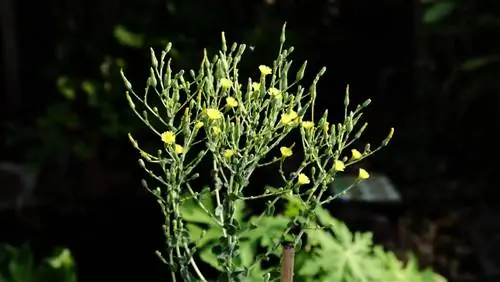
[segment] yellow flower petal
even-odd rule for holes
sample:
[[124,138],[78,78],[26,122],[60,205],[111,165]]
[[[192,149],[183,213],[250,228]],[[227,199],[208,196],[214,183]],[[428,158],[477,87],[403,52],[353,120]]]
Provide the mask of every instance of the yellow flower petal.
[[194,129],[201,129],[199,128],[203,127],[204,123],[200,121],[196,123],[194,127],[196,128]]
[[175,148],[174,150],[176,154],[182,154],[183,152],[184,151],[182,146],[178,144],[175,144]]
[[233,108],[238,106],[238,103],[235,98],[231,97],[227,97],[226,99],[226,103],[228,107]]
[[269,95],[272,96],[277,96],[281,94],[281,91],[273,87],[274,88],[271,88],[267,91],[269,91]]
[[259,68],[260,71],[262,75],[268,75],[272,73],[272,69],[269,67],[264,65],[260,65]]
[[291,148],[287,147],[281,147],[280,150],[281,153],[283,158],[289,157],[293,155],[293,152]]
[[219,110],[211,108],[207,108],[209,109],[206,109],[206,113],[209,119],[214,120],[216,120],[222,118],[222,114]]
[[329,127],[329,122],[327,121],[326,120],[323,124],[323,130],[325,134],[328,133]]
[[225,89],[227,89],[233,86],[231,85],[233,84],[231,80],[224,78],[223,77],[220,81],[221,87]]
[[365,169],[361,168],[359,170],[358,177],[359,179],[364,180],[368,179],[370,176],[370,175]]
[[344,171],[345,169],[345,165],[342,161],[338,160],[337,159],[334,163],[334,167],[333,167],[335,171]]
[[292,110],[287,113],[283,113],[281,116],[281,120],[280,121],[281,123],[286,125],[291,123],[295,121],[298,117],[298,114],[294,111]]
[[362,154],[357,150],[356,149],[352,149],[351,151],[352,155],[352,159],[354,160],[358,160],[362,158]]
[[254,92],[260,90],[260,83],[254,82],[252,84],[252,89]]
[[303,121],[301,124],[301,126],[305,129],[310,129],[314,127],[314,122],[310,121]]
[[224,152],[224,154],[223,154],[225,158],[230,158],[234,155],[234,151],[230,149],[226,149]]
[[219,127],[215,126],[213,126],[212,129],[213,134],[216,136],[217,136],[221,133],[221,129]]
[[175,133],[171,131],[167,131],[161,134],[161,140],[165,143],[170,145],[174,143],[175,141]]
[[298,176],[298,180],[297,181],[299,185],[309,184],[310,182],[310,180],[307,175],[306,175],[302,173],[301,172]]

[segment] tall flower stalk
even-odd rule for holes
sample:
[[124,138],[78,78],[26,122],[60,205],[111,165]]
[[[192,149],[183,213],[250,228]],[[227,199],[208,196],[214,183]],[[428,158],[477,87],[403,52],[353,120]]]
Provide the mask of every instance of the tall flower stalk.
[[[194,199],[197,204],[223,232],[216,252],[221,264],[220,270],[225,281],[243,281],[253,266],[243,266],[239,257],[239,235],[243,230],[236,218],[239,202],[267,198],[267,209],[263,215],[274,215],[274,206],[278,200],[287,197],[295,197],[299,205],[299,212],[291,218],[289,226],[273,248],[266,253],[263,258],[278,250],[283,240],[288,240],[296,246],[305,232],[294,235],[290,232],[295,223],[306,225],[314,218],[315,207],[332,201],[336,196],[327,193],[330,183],[349,166],[371,155],[386,145],[392,137],[393,129],[380,146],[372,150],[368,144],[361,152],[353,148],[349,157],[342,152],[360,138],[368,124],[357,127],[364,108],[370,104],[370,99],[353,109],[349,109],[349,89],[346,90],[344,119],[341,123],[329,124],[327,111],[318,119],[313,118],[317,84],[327,69],[322,68],[307,88],[301,85],[308,62],[303,63],[292,80],[289,75],[292,62],[288,59],[294,47],[285,48],[285,26],[283,26],[277,58],[269,65],[255,66],[259,76],[254,80],[240,78],[238,66],[246,49],[246,45],[233,43],[229,49],[223,32],[221,50],[210,59],[205,50],[199,70],[172,72],[171,59],[167,57],[171,49],[171,43],[161,53],[159,57],[151,49],[151,67],[144,94],[138,95],[122,71],[122,75],[127,91],[126,96],[134,113],[158,138],[158,144],[162,147],[156,152],[146,152],[129,133],[130,140],[141,156],[139,163],[160,186],[154,189],[148,188],[156,197],[165,215],[164,231],[166,239],[166,251],[158,253],[163,262],[170,267],[173,281],[177,281],[179,272],[183,281],[207,281],[193,258],[197,250],[189,245],[189,233],[181,216],[180,207],[185,199]],[[262,195],[246,196],[245,190],[249,184],[249,179],[256,169],[276,163],[280,166],[279,173],[285,185],[277,189],[267,190]],[[215,211],[211,211],[204,205],[200,194],[191,187],[190,182],[197,177],[196,168],[205,157],[212,163],[212,185],[208,188],[216,203]],[[293,173],[286,174],[282,166],[294,153],[294,144],[284,144],[285,137],[296,130],[300,131],[303,154],[300,164]],[[367,179],[370,173],[359,168],[358,182]],[[267,158],[277,147],[282,155]],[[162,173],[154,173],[150,165],[160,166]]]

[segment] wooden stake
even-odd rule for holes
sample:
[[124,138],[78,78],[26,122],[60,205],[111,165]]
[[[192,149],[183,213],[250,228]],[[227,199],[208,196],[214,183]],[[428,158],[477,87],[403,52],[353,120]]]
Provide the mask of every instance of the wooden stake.
[[282,258],[281,265],[281,282],[293,282],[294,257],[294,251],[295,249],[293,243],[285,243],[283,246]]

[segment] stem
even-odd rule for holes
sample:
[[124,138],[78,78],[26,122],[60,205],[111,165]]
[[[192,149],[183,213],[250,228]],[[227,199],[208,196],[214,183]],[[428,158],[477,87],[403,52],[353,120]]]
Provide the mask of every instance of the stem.
[[293,244],[291,243],[285,243],[283,247],[282,259],[281,266],[281,282],[293,282],[293,278],[294,258],[294,251],[295,249]]
[[174,262],[174,256],[172,248],[170,251],[169,249],[169,254],[170,270],[172,278],[172,281],[174,282],[178,281],[176,279],[176,275],[174,269],[173,270]]
[[204,282],[208,281],[206,279],[198,267],[194,259],[191,256],[190,262],[195,272],[202,281]]
[[[215,189],[216,202],[218,207],[222,205],[221,200],[220,194],[219,192],[221,188],[220,181],[218,178],[218,169],[217,162],[214,160],[213,162],[214,174],[216,186]],[[225,223],[224,219],[224,215],[223,211],[222,211],[219,216],[220,224],[221,224],[224,237],[228,236],[224,227],[224,223]]]

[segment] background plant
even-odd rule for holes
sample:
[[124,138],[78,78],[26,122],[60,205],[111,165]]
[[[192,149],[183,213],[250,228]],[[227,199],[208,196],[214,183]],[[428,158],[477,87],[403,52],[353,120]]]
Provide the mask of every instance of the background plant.
[[[292,63],[287,57],[293,52],[293,47],[285,48],[285,30],[283,26],[278,57],[271,66],[259,65],[260,78],[254,81],[250,78],[242,85],[239,78],[238,65],[247,46],[234,43],[229,49],[223,32],[222,37],[222,49],[210,61],[205,50],[199,72],[190,70],[186,79],[184,70],[174,74],[171,69],[171,59],[165,60],[171,48],[169,43],[158,59],[151,49],[151,67],[145,93],[142,97],[135,93],[130,82],[123,76],[130,105],[139,119],[143,121],[164,144],[164,148],[153,155],[140,148],[137,142],[129,135],[131,141],[141,154],[140,165],[163,186],[152,190],[164,210],[166,221],[164,228],[167,239],[167,253],[162,259],[171,268],[173,280],[178,269],[187,281],[195,279],[187,268],[192,267],[199,279],[206,280],[193,259],[195,252],[189,245],[189,236],[180,212],[181,203],[186,198],[192,198],[222,230],[216,253],[224,279],[228,281],[239,281],[249,276],[256,264],[246,266],[242,263],[238,232],[253,229],[252,225],[243,230],[241,223],[236,220],[238,202],[268,198],[266,211],[263,215],[274,216],[276,203],[285,196],[294,196],[298,204],[298,212],[288,220],[286,228],[262,258],[266,258],[278,249],[284,240],[298,245],[307,228],[319,228],[308,224],[315,218],[314,211],[319,206],[336,198],[325,194],[337,174],[388,144],[394,131],[374,150],[367,144],[362,152],[352,148],[351,157],[344,156],[341,152],[360,138],[367,124],[355,129],[369,100],[357,106],[355,110],[349,110],[349,92],[347,88],[344,103],[344,122],[329,125],[327,111],[318,119],[313,118],[317,85],[326,68],[322,68],[307,89],[298,83],[303,79],[307,61],[299,68],[293,81],[289,83],[289,73]],[[244,193],[251,175],[258,167],[267,166],[274,163],[280,163],[279,172],[284,184],[279,189],[267,189],[264,194],[253,196]],[[213,213],[207,209],[189,182],[198,176],[194,171],[204,157],[211,158],[212,165],[213,187],[209,187],[210,195],[215,196],[216,207]],[[283,169],[283,162],[293,155],[294,144],[286,145],[284,140],[294,129],[300,132],[303,157],[295,171],[286,174]],[[163,171],[162,177],[146,167],[146,162],[160,165]],[[360,167],[357,182],[368,178],[370,174]],[[304,228],[296,235],[289,231],[298,224]],[[281,156],[269,156],[274,148],[280,147]],[[139,100],[142,110],[138,109],[133,99]],[[204,145],[191,155],[198,144]]]
[[68,249],[57,249],[51,256],[40,259],[34,256],[28,244],[18,247],[7,245],[2,245],[0,249],[0,281],[5,282],[76,282],[76,273],[73,259]]
[[[296,256],[294,281],[301,282],[326,281],[394,281],[438,282],[447,280],[428,269],[420,270],[414,256],[410,256],[409,262],[403,263],[391,251],[384,251],[382,246],[373,244],[371,232],[361,233],[352,233],[345,224],[334,218],[324,208],[318,207],[315,211],[317,217],[314,223],[325,228],[311,228],[305,230],[306,238],[303,249]],[[250,266],[256,262],[256,258],[263,254],[262,250],[273,248],[273,242],[280,238],[290,219],[289,215],[296,213],[294,201],[291,197],[283,214],[271,216],[252,216],[248,219],[243,203],[237,207],[236,219],[244,225],[239,234],[242,265]],[[191,237],[191,242],[195,243],[200,252],[199,256],[201,260],[222,271],[221,264],[213,250],[222,234],[221,228],[213,222],[194,200],[187,200],[181,207],[182,218],[187,221],[187,228]],[[268,271],[261,262],[253,269],[246,281],[261,281]],[[215,211],[215,206],[211,198],[206,193],[201,199],[204,205],[211,212]],[[274,252],[273,256],[279,259],[279,253]]]

